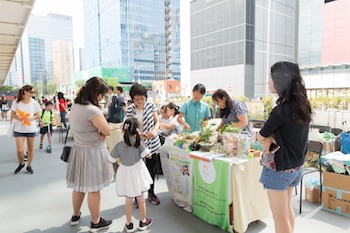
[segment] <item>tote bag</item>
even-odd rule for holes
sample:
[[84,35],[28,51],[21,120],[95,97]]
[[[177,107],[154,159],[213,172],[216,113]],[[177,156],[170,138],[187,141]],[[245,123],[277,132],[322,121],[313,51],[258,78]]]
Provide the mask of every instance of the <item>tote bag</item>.
[[6,135],[11,138],[12,137],[14,137],[14,133],[15,123],[16,123],[14,119],[10,124]]

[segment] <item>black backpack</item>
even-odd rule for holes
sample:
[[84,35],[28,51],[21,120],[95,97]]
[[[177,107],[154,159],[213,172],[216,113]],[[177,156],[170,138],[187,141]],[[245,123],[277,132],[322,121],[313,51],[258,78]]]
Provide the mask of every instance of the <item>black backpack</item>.
[[118,97],[114,95],[112,98],[112,100],[111,104],[109,108],[107,121],[113,123],[120,123],[121,121],[120,113],[121,109],[121,106],[119,106],[118,99]]

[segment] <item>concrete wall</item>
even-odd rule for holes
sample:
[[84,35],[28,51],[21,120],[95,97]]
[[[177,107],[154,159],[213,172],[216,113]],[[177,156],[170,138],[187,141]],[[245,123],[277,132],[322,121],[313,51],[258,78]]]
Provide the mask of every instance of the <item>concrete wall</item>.
[[340,110],[330,109],[325,111],[323,110],[314,110],[315,113],[314,118],[312,124],[321,125],[325,125],[330,126],[333,128],[340,128],[344,130],[349,130],[350,124],[350,111]]

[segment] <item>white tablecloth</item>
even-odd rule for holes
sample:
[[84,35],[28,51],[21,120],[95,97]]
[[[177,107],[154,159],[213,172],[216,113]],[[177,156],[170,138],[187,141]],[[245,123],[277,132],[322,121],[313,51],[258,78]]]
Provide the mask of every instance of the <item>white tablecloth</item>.
[[[266,191],[263,188],[262,184],[259,183],[259,179],[262,168],[259,164],[259,159],[246,160],[235,165],[235,161],[225,158],[215,158],[216,163],[221,162],[228,163],[230,167],[228,174],[232,174],[228,179],[228,186],[227,199],[228,203],[232,203],[233,223],[229,231],[233,233],[233,229],[237,232],[245,232],[251,222],[265,218],[270,214],[269,204]],[[194,159],[190,157],[188,151],[172,146],[162,146],[160,154],[164,176],[165,176],[170,195],[179,206],[183,207],[187,211],[192,212],[194,204],[193,199],[194,192],[193,187],[193,163]]]

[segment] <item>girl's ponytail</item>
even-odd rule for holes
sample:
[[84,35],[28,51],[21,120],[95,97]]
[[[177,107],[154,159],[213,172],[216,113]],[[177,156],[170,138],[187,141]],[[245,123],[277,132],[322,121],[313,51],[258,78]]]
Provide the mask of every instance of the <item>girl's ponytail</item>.
[[136,136],[135,148],[138,148],[140,145],[141,138],[138,132],[138,122],[136,118],[129,118],[127,119],[126,119],[123,126],[124,134],[124,141],[128,146],[132,146],[130,141],[130,137]]
[[129,124],[125,122],[123,127],[124,131],[124,142],[129,146],[131,146],[130,138],[129,125]]

